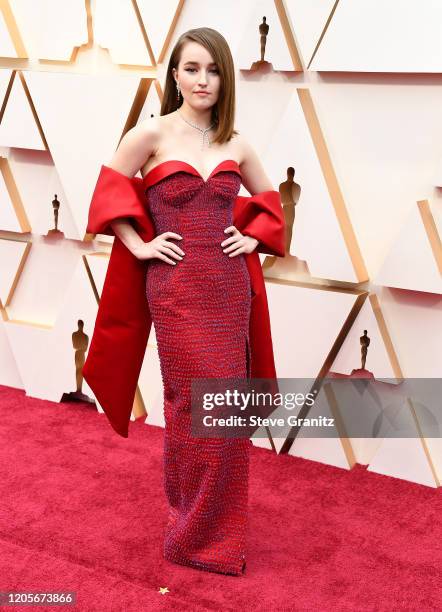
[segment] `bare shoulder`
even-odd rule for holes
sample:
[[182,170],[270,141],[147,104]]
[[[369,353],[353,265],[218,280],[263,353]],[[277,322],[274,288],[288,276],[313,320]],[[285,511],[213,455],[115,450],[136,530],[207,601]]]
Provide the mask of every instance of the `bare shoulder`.
[[266,173],[262,163],[258,154],[254,147],[247,138],[240,134],[235,137],[238,154],[239,163],[241,172],[243,185],[252,195],[261,192],[273,190],[272,184]]
[[118,147],[113,156],[108,166],[132,178],[143,167],[149,157],[155,154],[159,144],[162,132],[164,131],[162,117],[152,117],[142,121],[132,128],[127,131],[121,140]]
[[160,116],[152,116],[154,117],[147,118],[140,122],[134,129],[139,128],[140,132],[145,133],[143,134],[152,138],[156,138],[160,135],[161,131],[161,125],[164,118]]
[[256,157],[256,152],[254,148],[249,141],[243,134],[239,133],[239,134],[233,136],[231,141],[235,148],[240,164],[241,165],[248,162],[253,161]]
[[161,138],[170,128],[173,122],[172,114],[160,116],[160,115],[148,118],[139,123],[137,127],[140,127],[141,131],[152,140],[154,140],[158,146],[158,144]]

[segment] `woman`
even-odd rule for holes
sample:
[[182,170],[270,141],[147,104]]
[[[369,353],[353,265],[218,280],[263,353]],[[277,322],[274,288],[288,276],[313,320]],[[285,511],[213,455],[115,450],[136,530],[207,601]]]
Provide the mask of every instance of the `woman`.
[[[164,441],[164,485],[170,509],[164,544],[164,557],[170,561],[200,569],[239,576],[245,569],[250,439],[240,438],[196,438],[191,435],[191,383],[194,378],[246,378],[252,375],[273,376],[274,372],[265,290],[257,251],[284,256],[284,219],[279,195],[272,187],[253,148],[234,130],[235,88],[233,59],[225,39],[212,28],[197,28],[184,33],[177,42],[170,58],[160,117],[143,122],[125,134],[109,166],[103,166],[91,203],[88,232],[116,235],[92,342],[83,373],[117,431],[126,437],[128,414],[109,407],[115,399],[115,379],[110,361],[104,366],[105,338],[110,338],[108,321],[115,318],[115,303],[126,297],[127,320],[115,332],[127,346],[137,344],[136,359],[125,359],[125,397],[133,398],[133,386],[138,377],[141,358],[152,320],[154,324],[164,389],[165,436]],[[267,348],[259,353],[256,333],[248,333],[259,325],[267,332]],[[253,196],[247,208],[238,193],[242,182]],[[145,298],[148,314],[139,302],[138,283],[145,278]],[[261,311],[250,307],[258,292],[263,299]],[[127,331],[136,327],[139,333],[127,337]],[[135,300],[127,300],[128,292],[138,296]],[[147,196],[149,219],[142,196]],[[134,176],[141,169],[143,180]]]

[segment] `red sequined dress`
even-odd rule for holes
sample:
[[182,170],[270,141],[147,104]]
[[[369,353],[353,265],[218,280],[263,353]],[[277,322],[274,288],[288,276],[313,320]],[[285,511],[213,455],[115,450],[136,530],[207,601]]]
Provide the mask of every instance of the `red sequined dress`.
[[182,240],[168,238],[184,251],[183,259],[172,265],[158,258],[149,259],[146,276],[146,293],[156,337],[164,391],[165,436],[164,441],[164,486],[169,505],[169,515],[164,544],[164,557],[171,561],[201,569],[235,575],[241,574],[245,559],[248,506],[249,438],[197,438],[191,436],[191,382],[193,377],[216,378],[250,376],[249,324],[251,296],[250,279],[243,253],[233,257],[223,252],[222,242],[231,235],[223,231],[233,224],[233,206],[241,185],[241,175],[238,163],[227,159],[216,166],[206,181],[190,164],[173,160],[157,165],[143,179],[156,234],[172,231],[182,236]]

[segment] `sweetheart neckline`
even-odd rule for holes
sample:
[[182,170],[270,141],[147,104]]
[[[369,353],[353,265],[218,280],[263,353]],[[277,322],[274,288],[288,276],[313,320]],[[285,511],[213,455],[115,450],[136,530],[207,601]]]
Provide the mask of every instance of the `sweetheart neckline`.
[[201,174],[194,166],[189,163],[182,160],[172,159],[168,160],[161,162],[149,170],[143,178],[142,176],[143,183],[146,183],[151,174],[157,170],[157,169],[166,164],[175,163],[181,164],[191,169],[192,173],[197,175],[206,185],[211,178],[212,178],[219,167],[228,162],[232,162],[237,168],[238,173],[241,175],[239,164],[235,160],[231,159],[227,159],[223,160],[216,165],[210,173],[206,180]]

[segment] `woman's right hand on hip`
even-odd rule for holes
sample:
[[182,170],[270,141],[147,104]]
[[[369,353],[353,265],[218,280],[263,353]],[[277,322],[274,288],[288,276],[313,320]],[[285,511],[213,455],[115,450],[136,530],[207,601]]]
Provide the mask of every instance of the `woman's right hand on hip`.
[[182,239],[182,236],[174,232],[168,231],[157,236],[151,241],[142,244],[134,249],[133,252],[134,256],[141,260],[146,260],[154,258],[158,258],[172,265],[176,265],[176,261],[174,259],[181,261],[185,253],[180,247],[173,242],[169,241],[168,239],[173,238]]

